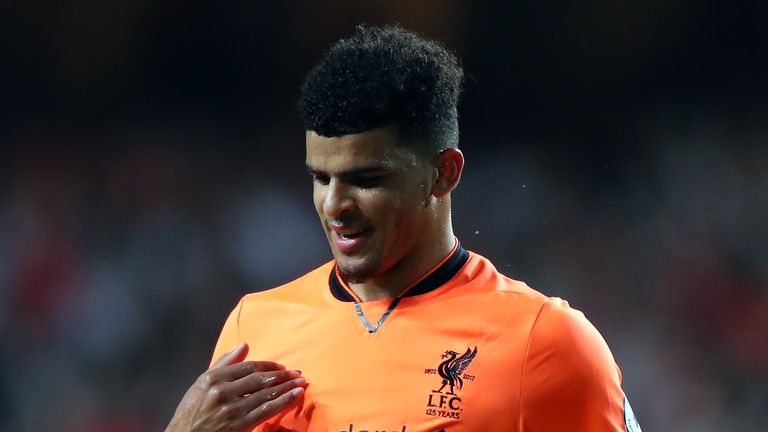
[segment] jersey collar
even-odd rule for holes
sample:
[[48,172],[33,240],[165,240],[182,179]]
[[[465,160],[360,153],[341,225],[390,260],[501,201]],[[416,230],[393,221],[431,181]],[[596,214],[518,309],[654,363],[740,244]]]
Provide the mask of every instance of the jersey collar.
[[[405,290],[403,297],[409,297],[427,293],[441,286],[453,278],[462,268],[469,258],[469,253],[457,242],[456,246],[449,256],[448,256],[436,267],[419,280],[416,284]],[[345,286],[346,285],[341,279],[337,272],[336,264],[334,265],[329,276],[329,283],[330,291],[337,300],[345,302],[355,302],[356,300]]]

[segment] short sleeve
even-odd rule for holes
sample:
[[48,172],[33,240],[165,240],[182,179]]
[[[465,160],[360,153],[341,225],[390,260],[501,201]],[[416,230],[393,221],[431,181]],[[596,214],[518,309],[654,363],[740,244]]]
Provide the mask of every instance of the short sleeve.
[[220,334],[215,348],[210,365],[212,366],[222,355],[236,348],[240,344],[239,329],[239,318],[243,303],[242,299],[233,310],[228,317]]
[[522,431],[558,431],[563,430],[579,432],[625,431],[624,410],[624,394],[621,388],[621,373],[604,339],[582,313],[569,307],[568,303],[554,297],[544,304],[532,328],[522,373],[520,403],[520,423]]

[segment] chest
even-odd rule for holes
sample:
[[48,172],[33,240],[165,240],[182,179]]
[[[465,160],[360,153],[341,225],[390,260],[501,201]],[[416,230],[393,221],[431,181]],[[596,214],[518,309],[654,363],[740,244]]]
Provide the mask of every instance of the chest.
[[[376,333],[368,333],[349,303],[349,308],[291,311],[291,319],[280,319],[280,312],[273,307],[261,314],[252,326],[241,327],[241,339],[251,345],[251,359],[278,361],[290,369],[300,369],[309,384],[304,396],[296,406],[257,428],[259,432],[276,431],[368,432],[379,431],[514,431],[519,395],[519,380],[527,339],[526,323],[520,320],[521,331],[509,328],[509,321],[467,310],[460,311],[449,307],[396,309]],[[373,323],[382,315],[384,309],[365,305],[363,311]]]

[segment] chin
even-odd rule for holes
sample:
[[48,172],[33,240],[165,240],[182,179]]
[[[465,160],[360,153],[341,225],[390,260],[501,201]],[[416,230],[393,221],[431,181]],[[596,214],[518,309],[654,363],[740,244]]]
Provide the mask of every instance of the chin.
[[348,283],[356,284],[365,282],[379,272],[379,266],[368,262],[363,262],[356,264],[344,263],[338,260],[337,261],[339,272],[344,280]]

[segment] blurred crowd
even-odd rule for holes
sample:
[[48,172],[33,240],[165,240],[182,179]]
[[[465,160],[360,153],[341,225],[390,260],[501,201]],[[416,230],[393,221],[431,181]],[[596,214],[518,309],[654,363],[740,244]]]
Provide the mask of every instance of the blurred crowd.
[[[586,314],[606,338],[623,373],[625,389],[644,431],[758,431],[768,424],[768,257],[768,109],[766,99],[768,68],[756,33],[760,12],[736,4],[720,10],[688,2],[588,2],[578,8],[549,2],[515,8],[497,1],[481,6],[466,1],[376,2],[361,8],[356,2],[335,1],[337,15],[316,21],[326,2],[307,2],[302,13],[292,10],[299,2],[242,2],[215,10],[201,2],[128,2],[89,8],[81,2],[38,9],[18,4],[0,17],[5,82],[10,83],[0,115],[0,430],[108,432],[162,430],[187,387],[207,367],[220,326],[241,295],[289,281],[331,258],[311,202],[311,179],[304,173],[303,133],[291,106],[304,73],[328,43],[350,32],[354,22],[398,22],[446,41],[465,60],[467,93],[460,107],[466,170],[454,198],[453,221],[461,244],[492,259],[501,271],[550,295],[563,297]],[[25,38],[9,36],[31,27]]]
[[[135,431],[160,429],[188,385],[205,369],[222,320],[242,294],[283,283],[331,258],[311,203],[311,184],[299,151],[290,159],[274,161],[268,153],[184,147],[181,136],[145,135],[125,138],[132,143],[107,154],[76,146],[53,147],[34,142],[55,137],[33,137],[7,154],[9,182],[0,207],[0,333],[2,350],[0,423],[5,431]],[[463,143],[469,165],[454,199],[454,224],[465,247],[491,257],[504,274],[527,281],[547,294],[561,296],[586,313],[607,339],[624,374],[624,388],[646,430],[759,430],[768,412],[768,298],[768,149],[765,125],[750,130],[703,122],[686,131],[662,130],[647,138],[662,142],[636,154],[640,159],[603,158],[600,165],[577,163],[547,152],[500,147],[489,152],[486,138],[466,133]],[[285,141],[301,149],[301,133],[288,133]],[[65,132],[58,139],[77,141]]]

